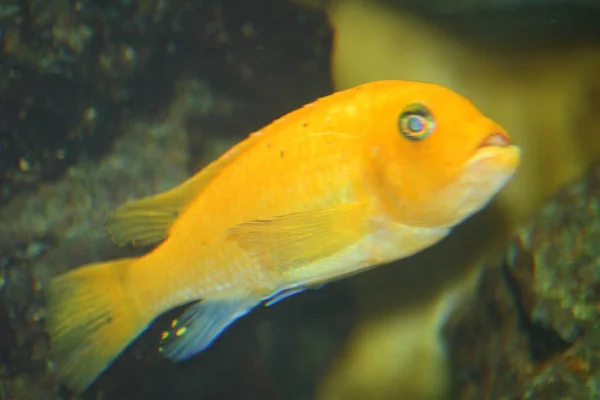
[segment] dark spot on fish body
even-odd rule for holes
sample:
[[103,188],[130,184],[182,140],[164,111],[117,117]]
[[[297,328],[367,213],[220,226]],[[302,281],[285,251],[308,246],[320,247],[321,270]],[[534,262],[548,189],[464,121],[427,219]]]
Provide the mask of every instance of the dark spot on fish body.
[[308,123],[306,122],[305,121],[302,125],[303,129],[304,128],[308,127]]
[[266,148],[269,149],[271,148],[271,144],[270,143],[266,143]]
[[129,270],[126,268],[118,268],[116,272],[117,277],[120,283],[126,285],[127,281],[128,274]]
[[284,158],[284,152],[282,149],[280,152],[280,158]]

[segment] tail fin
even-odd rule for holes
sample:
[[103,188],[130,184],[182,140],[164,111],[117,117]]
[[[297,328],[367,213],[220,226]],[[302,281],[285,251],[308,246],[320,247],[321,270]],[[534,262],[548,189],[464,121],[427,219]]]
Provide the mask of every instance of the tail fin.
[[81,392],[85,390],[147,326],[152,321],[143,315],[137,303],[131,296],[126,285],[131,264],[137,260],[133,258],[87,265],[52,279],[49,284],[47,295],[48,310],[46,320],[46,327],[50,337],[53,357],[57,364],[60,376],[67,386],[74,391]]

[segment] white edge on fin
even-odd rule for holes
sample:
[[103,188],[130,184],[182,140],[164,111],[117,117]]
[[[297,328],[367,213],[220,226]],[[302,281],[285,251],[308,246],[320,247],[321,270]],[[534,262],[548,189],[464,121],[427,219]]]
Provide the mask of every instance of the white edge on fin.
[[300,287],[298,288],[288,289],[278,292],[267,301],[264,303],[265,307],[268,307],[273,305],[286,298],[287,298],[304,291],[305,289],[306,291],[306,287]]
[[280,301],[292,296],[300,293],[308,289],[319,289],[326,285],[323,283],[319,283],[321,284],[317,284],[309,286],[301,286],[293,287],[281,290],[277,292],[266,301],[264,305],[267,307],[269,307],[279,302]]

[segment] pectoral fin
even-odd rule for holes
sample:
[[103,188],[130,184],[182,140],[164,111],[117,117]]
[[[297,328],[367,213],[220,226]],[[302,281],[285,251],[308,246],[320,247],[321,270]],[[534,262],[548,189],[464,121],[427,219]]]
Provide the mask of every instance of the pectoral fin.
[[362,238],[366,232],[368,227],[365,205],[358,203],[338,205],[332,208],[291,214],[275,217],[270,219],[253,221],[236,226],[228,231],[229,238],[233,240],[250,255],[257,258],[263,267],[273,271],[277,270],[283,272],[301,265],[305,265],[332,255]]

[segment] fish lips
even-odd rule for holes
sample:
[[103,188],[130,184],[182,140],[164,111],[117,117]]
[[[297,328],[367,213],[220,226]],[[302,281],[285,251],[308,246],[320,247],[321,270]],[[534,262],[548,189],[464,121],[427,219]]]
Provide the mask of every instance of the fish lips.
[[517,169],[520,164],[521,158],[521,149],[519,146],[512,144],[510,140],[506,135],[498,133],[499,134],[493,134],[487,137],[482,142],[465,166],[468,169],[481,169],[480,173],[493,172],[512,175]]

